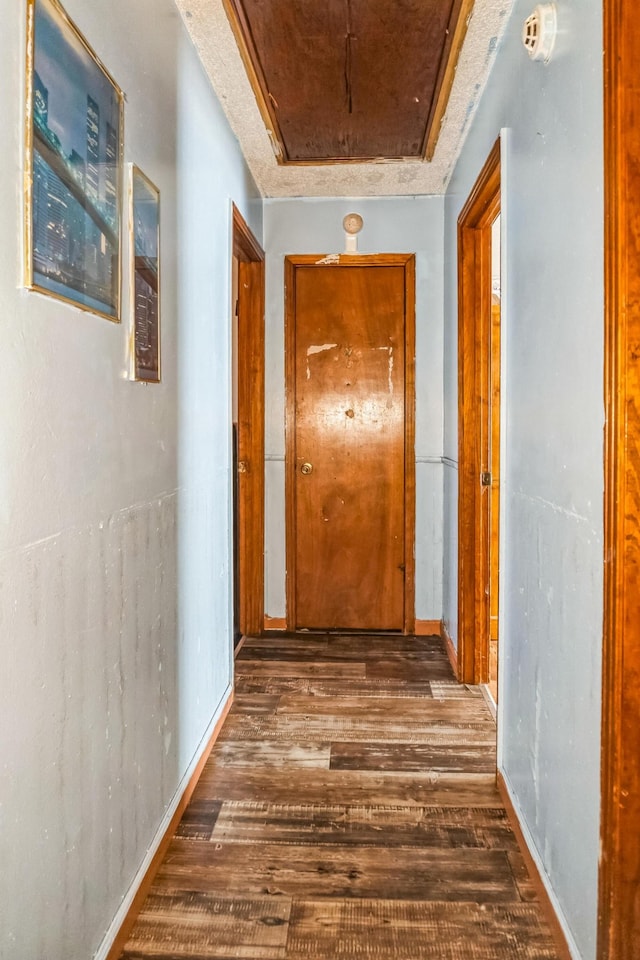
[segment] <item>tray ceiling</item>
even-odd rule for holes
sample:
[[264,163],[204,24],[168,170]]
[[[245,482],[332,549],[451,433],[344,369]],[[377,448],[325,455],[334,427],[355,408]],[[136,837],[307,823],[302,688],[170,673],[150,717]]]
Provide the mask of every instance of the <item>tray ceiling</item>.
[[263,197],[307,196],[440,194],[444,191],[492,65],[513,0],[399,0],[234,0],[175,0]]

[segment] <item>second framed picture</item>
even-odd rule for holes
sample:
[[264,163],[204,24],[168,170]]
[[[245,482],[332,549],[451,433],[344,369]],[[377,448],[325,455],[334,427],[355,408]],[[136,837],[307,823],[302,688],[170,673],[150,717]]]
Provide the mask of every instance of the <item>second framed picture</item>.
[[160,353],[160,197],[158,189],[135,164],[130,166],[129,187],[131,316],[131,379],[147,382],[161,382]]

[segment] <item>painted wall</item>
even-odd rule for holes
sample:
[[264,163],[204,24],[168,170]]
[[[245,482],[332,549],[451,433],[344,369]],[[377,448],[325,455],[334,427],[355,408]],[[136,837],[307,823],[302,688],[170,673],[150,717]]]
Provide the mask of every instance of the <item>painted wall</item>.
[[261,206],[239,152],[170,0],[68,0],[66,7],[126,93],[125,152],[160,186],[162,197],[162,318],[163,382],[159,387],[132,383],[126,379],[127,324],[117,325],[21,288],[23,98],[25,3],[5,3],[0,41],[2,120],[0,127],[0,378],[0,620],[0,957],[7,960],[86,960],[96,952],[226,694],[231,674],[229,490],[230,476],[230,197],[235,200],[261,236]]
[[445,456],[445,513],[444,612],[450,631],[456,637],[457,420],[456,293],[456,218],[502,126],[508,128],[504,174],[503,239],[506,245],[503,284],[503,388],[505,405],[502,474],[503,524],[499,731],[502,767],[570,932],[575,956],[590,960],[595,956],[598,840],[602,593],[603,400],[603,180],[601,7],[569,0],[558,5],[559,31],[556,53],[549,65],[530,62],[520,44],[520,29],[533,4],[517,1],[490,80],[448,190],[445,218]]
[[264,209],[265,244],[267,253],[266,282],[266,563],[265,604],[267,616],[285,617],[285,515],[284,492],[285,417],[284,372],[284,257],[288,254],[344,252],[343,217],[350,212],[359,212],[365,220],[359,239],[360,253],[416,253],[416,616],[421,619],[441,619],[442,604],[442,513],[443,371],[442,285],[443,281],[442,248],[444,197],[406,198],[315,200],[267,200]]

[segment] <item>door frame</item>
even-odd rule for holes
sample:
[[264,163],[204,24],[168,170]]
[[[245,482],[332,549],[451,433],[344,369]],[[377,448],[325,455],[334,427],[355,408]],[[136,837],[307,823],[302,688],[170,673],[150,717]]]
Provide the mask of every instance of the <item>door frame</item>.
[[265,254],[237,207],[232,204],[232,253],[238,260],[238,502],[239,629],[242,635],[259,636],[264,630],[264,461],[265,435],[264,415],[265,403]]
[[633,960],[640,940],[640,915],[637,878],[640,874],[640,756],[638,752],[638,731],[640,724],[640,598],[637,591],[640,568],[640,373],[638,357],[640,338],[640,284],[638,230],[640,219],[640,179],[636,162],[640,149],[640,125],[637,108],[638,91],[637,58],[640,51],[640,25],[626,0],[604,0],[604,42],[605,388],[603,695],[601,766],[601,846],[599,879],[598,960]]
[[491,472],[491,403],[490,352],[492,279],[491,260],[491,225],[500,212],[500,140],[497,140],[458,218],[458,442],[459,464],[458,520],[458,674],[461,682],[473,684],[487,683],[489,663],[490,604],[486,588],[489,582],[491,538],[489,486],[481,486],[481,474]]
[[404,600],[404,634],[412,634],[415,630],[415,482],[415,254],[331,255],[318,254],[289,256],[285,257],[285,431],[286,571],[286,608],[287,630],[295,631],[296,619],[295,587],[296,583],[295,554],[296,505],[295,496],[295,434],[296,338],[295,333],[296,273],[297,267],[368,267],[403,266],[405,279],[405,366],[404,373],[405,395],[405,496],[404,553],[405,575]]

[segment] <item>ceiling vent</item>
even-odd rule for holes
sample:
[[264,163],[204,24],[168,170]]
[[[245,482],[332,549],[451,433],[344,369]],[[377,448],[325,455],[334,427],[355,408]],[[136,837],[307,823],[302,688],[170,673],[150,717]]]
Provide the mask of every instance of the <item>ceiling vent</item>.
[[557,32],[557,20],[556,7],[554,3],[544,3],[536,6],[533,12],[525,21],[522,33],[522,41],[531,59],[547,62],[550,60],[554,46]]

